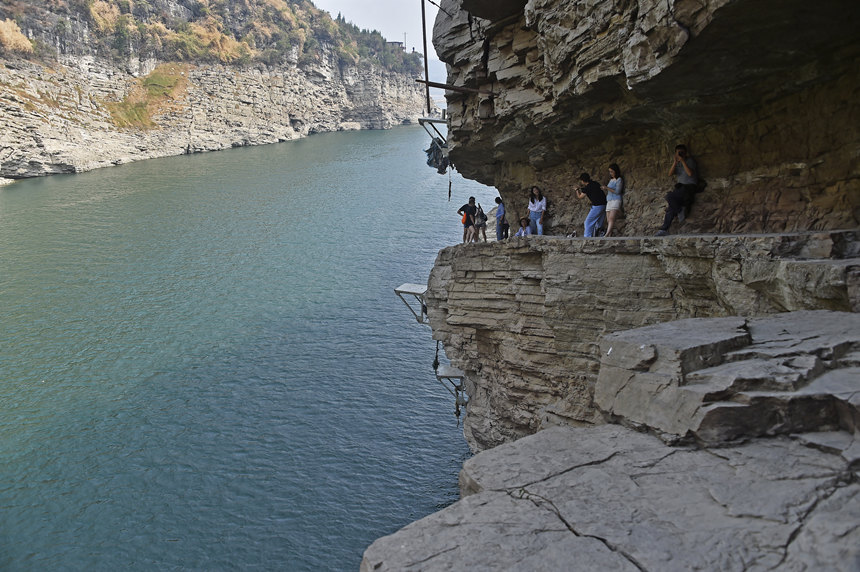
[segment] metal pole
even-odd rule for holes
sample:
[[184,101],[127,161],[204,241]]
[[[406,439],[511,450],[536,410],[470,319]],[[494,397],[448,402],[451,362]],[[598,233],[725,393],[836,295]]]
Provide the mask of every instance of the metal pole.
[[[428,59],[427,42],[426,23],[425,4],[424,0],[419,0],[421,4],[422,22],[424,57],[425,81],[429,82],[429,68]],[[430,84],[425,82],[425,88],[427,108],[427,113],[429,117],[432,113],[431,111],[430,94]]]

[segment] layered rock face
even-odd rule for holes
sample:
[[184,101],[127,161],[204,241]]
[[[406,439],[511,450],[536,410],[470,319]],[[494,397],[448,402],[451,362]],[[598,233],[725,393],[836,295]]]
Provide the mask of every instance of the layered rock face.
[[852,435],[860,435],[860,315],[815,311],[778,314],[772,317],[753,319],[733,318],[691,319],[606,335],[601,343],[601,367],[595,391],[595,404],[612,417],[635,426],[651,429],[670,439],[693,438],[700,443],[715,445],[742,438],[825,430],[846,432],[850,460],[860,462],[860,443],[852,443]]
[[[740,318],[695,318],[609,334],[602,339],[597,402],[622,424],[657,433],[677,445],[669,445],[654,436],[613,424],[590,428],[553,427],[482,453],[466,461],[460,475],[461,501],[375,542],[365,553],[361,570],[634,570],[854,570],[860,562],[860,489],[856,473],[860,461],[860,314],[806,310],[747,320]],[[707,446],[677,446],[678,437],[690,433]]]
[[620,162],[627,184],[625,234],[652,234],[662,217],[671,150],[677,142],[690,145],[708,185],[679,231],[779,231],[783,234],[704,234],[678,237],[584,239],[543,236],[448,248],[439,253],[425,299],[431,326],[454,366],[463,370],[469,401],[463,432],[476,454],[460,472],[461,501],[372,544],[365,553],[361,570],[815,570],[854,570],[860,566],[860,332],[860,189],[858,185],[858,135],[841,122],[856,116],[858,37],[833,39],[833,15],[857,31],[860,5],[826,0],[823,4],[736,0],[607,2],[542,0],[448,1],[443,3],[433,38],[459,91],[448,92],[451,157],[463,174],[499,187],[511,213],[523,215],[526,199],[519,189],[536,182],[550,198],[550,232],[564,234],[578,227],[588,207],[572,197],[571,184],[580,171],[602,174],[609,162]]
[[860,124],[860,110],[855,103],[860,95],[860,3],[837,0],[810,3],[799,0],[651,0],[606,2],[541,0],[490,2],[443,0],[434,31],[434,45],[449,68],[449,83],[472,92],[447,92],[451,159],[461,174],[498,187],[509,208],[509,220],[526,212],[526,185],[540,184],[549,200],[549,233],[563,234],[580,229],[588,206],[573,193],[575,178],[583,171],[606,183],[608,164],[619,163],[627,188],[622,235],[652,234],[662,221],[663,198],[674,182],[668,173],[675,144],[687,143],[707,184],[686,221],[672,232],[773,232],[857,227],[860,216],[860,134],[852,126]]
[[600,339],[608,333],[685,318],[768,315],[781,312],[817,309],[856,311],[860,306],[860,242],[856,231],[737,236],[719,235],[680,237],[669,240],[657,238],[584,240],[549,237],[527,237],[500,242],[451,247],[440,252],[430,276],[426,300],[434,338],[441,341],[452,364],[465,371],[465,386],[470,399],[464,423],[465,436],[473,450],[483,450],[556,424],[579,425],[602,423],[605,417],[592,401],[601,359]]
[[[168,65],[170,72],[183,78],[168,100],[161,103],[152,115],[153,125],[147,128],[118,128],[109,108],[141,88],[141,78],[98,59],[88,56],[67,58],[53,67],[22,60],[0,62],[0,122],[5,127],[0,134],[0,177],[15,178],[80,171],[149,158],[285,141],[316,132],[350,129],[378,129],[415,121],[422,115],[423,95],[412,78],[371,67],[339,68],[333,58],[309,72],[290,65],[273,68],[241,68],[218,65]],[[142,62],[142,77],[155,69],[157,61]]]

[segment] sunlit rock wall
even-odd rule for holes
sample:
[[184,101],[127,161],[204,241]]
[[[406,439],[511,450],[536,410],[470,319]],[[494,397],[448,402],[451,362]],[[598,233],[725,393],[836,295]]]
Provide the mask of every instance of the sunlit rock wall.
[[150,111],[153,124],[144,128],[118,126],[109,108],[141,89],[140,80],[153,70],[159,62],[145,60],[134,73],[92,56],[68,56],[51,65],[17,59],[0,62],[0,177],[15,178],[82,171],[149,158],[280,142],[319,132],[360,129],[381,129],[416,121],[425,113],[423,92],[411,77],[372,67],[340,67],[332,55],[313,68],[301,69],[291,64],[242,68],[220,65],[166,64],[184,77],[174,95]]

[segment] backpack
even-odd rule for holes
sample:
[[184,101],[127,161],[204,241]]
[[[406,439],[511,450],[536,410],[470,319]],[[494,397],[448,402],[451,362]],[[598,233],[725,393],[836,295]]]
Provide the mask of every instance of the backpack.
[[486,223],[488,218],[479,203],[477,207],[477,212],[475,216],[475,221],[478,225]]

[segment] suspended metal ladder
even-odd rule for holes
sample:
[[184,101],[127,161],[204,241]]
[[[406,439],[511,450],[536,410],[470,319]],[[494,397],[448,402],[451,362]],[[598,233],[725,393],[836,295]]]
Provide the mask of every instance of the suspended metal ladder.
[[[463,384],[464,372],[449,365],[443,365],[438,362],[439,344],[437,340],[436,353],[433,365],[437,379],[455,399],[455,412],[459,425],[460,407],[468,404],[468,400]],[[397,296],[404,302],[418,322],[429,325],[425,300],[427,285],[406,283],[394,289]],[[448,148],[446,138],[435,125],[448,123],[445,119],[428,117],[419,119],[419,123],[431,138],[431,150],[435,144],[438,148],[440,159],[444,159],[445,171],[447,171]],[[425,85],[426,107],[428,116],[432,115],[432,109],[430,97],[430,87],[439,87],[459,91],[472,91],[429,81],[425,4],[425,0],[420,0],[421,6],[424,50],[424,80],[415,80]],[[451,184],[449,171],[449,201],[451,194]],[[444,164],[440,160],[439,165]]]

